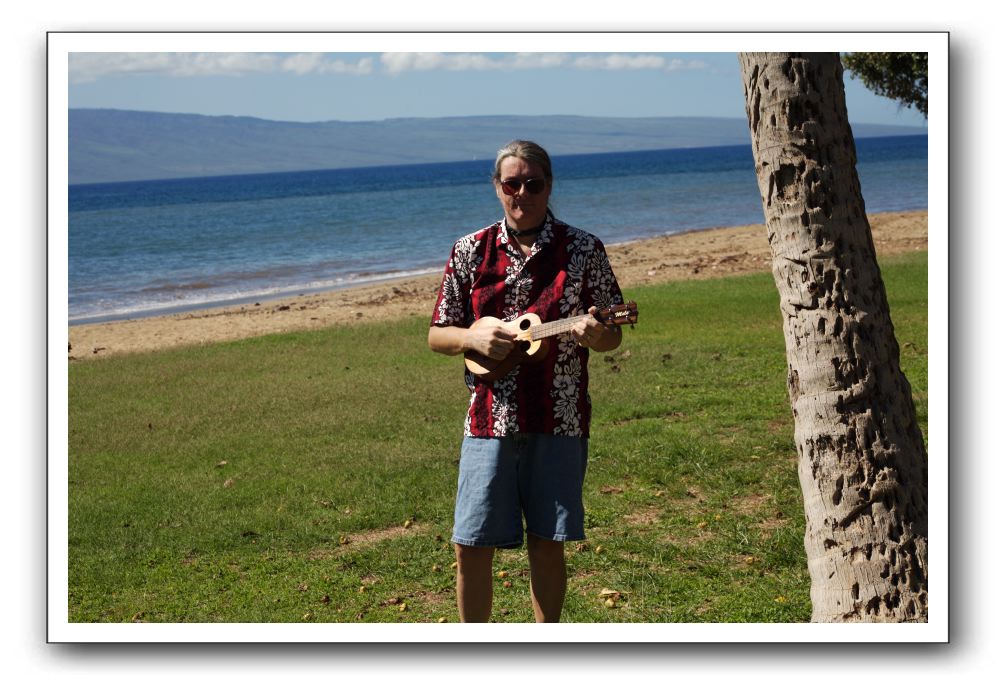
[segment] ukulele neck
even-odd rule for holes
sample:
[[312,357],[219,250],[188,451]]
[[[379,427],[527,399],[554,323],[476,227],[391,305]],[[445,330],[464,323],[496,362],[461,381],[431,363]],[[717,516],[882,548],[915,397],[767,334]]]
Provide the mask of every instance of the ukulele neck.
[[538,340],[567,332],[575,325],[590,315],[586,315],[575,316],[557,320],[539,325],[530,329],[529,336],[532,340]]

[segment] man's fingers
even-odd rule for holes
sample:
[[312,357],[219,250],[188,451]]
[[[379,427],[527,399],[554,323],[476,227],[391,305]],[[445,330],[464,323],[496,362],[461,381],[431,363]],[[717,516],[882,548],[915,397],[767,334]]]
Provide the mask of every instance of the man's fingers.
[[513,342],[506,340],[494,340],[490,346],[490,355],[492,358],[503,359],[512,351]]
[[496,326],[488,341],[489,350],[491,358],[504,358],[511,350],[513,345],[513,341],[518,335],[501,326]]

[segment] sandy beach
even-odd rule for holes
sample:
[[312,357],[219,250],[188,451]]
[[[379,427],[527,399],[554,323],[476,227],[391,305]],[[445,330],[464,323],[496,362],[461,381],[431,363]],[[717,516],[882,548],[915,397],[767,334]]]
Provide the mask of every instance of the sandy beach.
[[[69,326],[69,360],[113,357],[119,354],[238,339],[272,333],[294,331],[420,315],[428,325],[443,269],[436,273],[316,294],[304,294],[288,298],[130,320]],[[609,256],[623,291],[645,284],[766,271],[770,269],[770,256],[763,224],[712,229],[607,246]],[[871,214],[869,218],[878,256],[927,249],[927,211]]]

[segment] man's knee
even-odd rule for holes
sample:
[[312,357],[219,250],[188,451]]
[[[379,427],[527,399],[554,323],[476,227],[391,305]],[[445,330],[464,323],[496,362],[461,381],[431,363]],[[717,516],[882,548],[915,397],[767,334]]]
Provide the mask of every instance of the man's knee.
[[551,560],[555,561],[563,559],[564,555],[564,542],[556,541],[545,539],[529,534],[527,537],[527,545],[530,557],[546,560]]
[[494,554],[494,547],[479,547],[454,544],[454,548],[458,565],[462,566],[466,564],[472,565],[489,564]]

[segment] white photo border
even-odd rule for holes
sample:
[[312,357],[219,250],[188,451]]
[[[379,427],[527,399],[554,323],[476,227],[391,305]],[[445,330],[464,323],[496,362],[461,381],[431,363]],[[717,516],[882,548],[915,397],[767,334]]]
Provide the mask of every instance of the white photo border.
[[[948,120],[949,34],[944,32],[407,32],[53,32],[48,34],[48,545],[48,641],[59,643],[282,643],[335,642],[435,643],[483,642],[624,643],[904,643],[949,641],[949,398],[948,363],[949,281]],[[456,624],[157,624],[81,624],[68,621],[68,364],[65,350],[68,339],[68,59],[72,52],[485,52],[534,51],[539,44],[548,52],[637,52],[644,53],[772,51],[916,51],[929,53],[931,90],[928,172],[929,235],[928,333],[931,355],[928,366],[930,392],[929,523],[932,544],[929,624],[552,624],[540,628],[525,624],[460,625]]]

